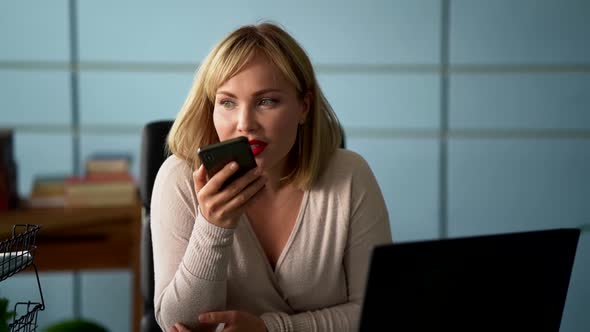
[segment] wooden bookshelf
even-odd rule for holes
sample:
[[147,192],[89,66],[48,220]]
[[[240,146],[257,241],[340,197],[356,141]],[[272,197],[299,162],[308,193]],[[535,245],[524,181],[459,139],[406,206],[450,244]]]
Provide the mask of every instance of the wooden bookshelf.
[[140,204],[131,206],[100,208],[78,208],[26,209],[0,212],[0,239],[8,238],[12,231],[12,226],[16,224],[36,224],[41,226],[36,242],[39,249],[35,254],[35,263],[39,271],[71,271],[105,269],[129,269],[133,274],[132,307],[132,325],[133,331],[138,332],[141,316],[140,265],[141,213]]

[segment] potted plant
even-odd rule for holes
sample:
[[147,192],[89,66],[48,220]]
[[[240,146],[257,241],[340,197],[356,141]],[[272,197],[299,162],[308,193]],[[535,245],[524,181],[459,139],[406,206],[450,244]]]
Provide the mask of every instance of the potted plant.
[[15,312],[11,311],[8,311],[8,299],[4,298],[0,298],[0,332],[8,332],[8,325],[10,321],[14,316]]
[[69,319],[53,324],[43,331],[46,332],[76,332],[80,331],[89,332],[109,332],[105,327],[95,322],[85,319]]

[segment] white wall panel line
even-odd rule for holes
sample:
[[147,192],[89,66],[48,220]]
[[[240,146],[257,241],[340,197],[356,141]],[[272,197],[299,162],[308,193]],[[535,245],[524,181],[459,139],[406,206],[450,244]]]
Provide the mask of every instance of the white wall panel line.
[[[46,61],[0,61],[0,69],[27,70],[70,71],[139,72],[194,72],[201,63],[145,62],[116,62],[112,61],[96,62],[80,62],[77,66],[68,62]],[[522,73],[590,73],[590,63],[568,64],[525,64],[483,64],[449,64],[448,71],[452,74],[489,74]],[[392,63],[377,64],[355,63],[344,64],[316,63],[313,68],[319,73],[334,74],[363,73],[372,74],[389,73],[394,74],[419,73],[436,74],[440,72],[441,66],[437,64],[414,64]]]

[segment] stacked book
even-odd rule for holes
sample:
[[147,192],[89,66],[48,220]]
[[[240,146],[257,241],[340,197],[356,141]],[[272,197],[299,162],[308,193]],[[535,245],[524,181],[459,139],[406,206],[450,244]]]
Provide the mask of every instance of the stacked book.
[[33,182],[31,194],[28,202],[30,207],[37,208],[65,207],[65,182],[66,176],[58,175],[44,175],[35,177]]
[[65,180],[65,203],[66,207],[95,207],[125,205],[137,204],[138,198],[137,186],[130,172],[130,158],[125,156],[108,155],[104,156],[97,155],[88,159],[85,166],[85,177],[70,177]]
[[34,180],[32,193],[29,202],[31,207],[97,207],[131,205],[138,202],[138,191],[136,183],[130,172],[130,157],[123,155],[95,155],[86,160],[85,167],[85,175],[80,177],[74,176],[40,176]]

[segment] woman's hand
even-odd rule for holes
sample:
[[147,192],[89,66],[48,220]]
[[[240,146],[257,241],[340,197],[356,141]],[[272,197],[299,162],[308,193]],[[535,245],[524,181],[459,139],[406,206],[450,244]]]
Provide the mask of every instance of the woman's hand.
[[[257,316],[251,314],[243,311],[220,311],[218,312],[212,312],[201,314],[199,317],[199,323],[210,325],[215,324],[225,324],[222,332],[239,332],[243,331],[248,332],[266,332],[266,327],[263,320]],[[177,323],[168,330],[168,332],[192,332],[181,324]]]
[[243,212],[247,204],[252,198],[264,185],[266,181],[265,177],[261,177],[261,171],[258,167],[254,169],[237,179],[220,191],[222,185],[231,175],[237,171],[239,165],[235,162],[230,162],[210,179],[207,182],[207,175],[203,166],[193,173],[193,178],[199,206],[201,212],[206,220],[218,226],[226,228],[234,228],[240,216]]

